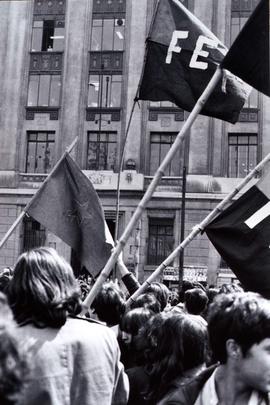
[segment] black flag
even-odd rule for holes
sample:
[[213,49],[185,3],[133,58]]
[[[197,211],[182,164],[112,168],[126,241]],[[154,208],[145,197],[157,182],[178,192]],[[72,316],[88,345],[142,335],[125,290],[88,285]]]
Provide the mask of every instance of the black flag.
[[255,185],[251,188],[206,227],[206,232],[212,243],[243,285],[248,289],[259,293],[270,299],[270,172]]
[[239,77],[247,83],[259,91],[269,96],[270,96],[269,53],[269,0],[261,0],[241,31],[221,64],[221,67],[228,70]]
[[[191,111],[208,84],[227,51],[227,49],[209,29],[187,9],[183,5],[180,0],[160,0],[151,27],[147,41],[145,63],[139,90],[138,99],[156,101],[171,101],[184,110]],[[222,86],[222,80],[217,84],[202,110],[201,114],[217,118],[234,123],[238,120],[239,115],[251,88],[228,71]]]

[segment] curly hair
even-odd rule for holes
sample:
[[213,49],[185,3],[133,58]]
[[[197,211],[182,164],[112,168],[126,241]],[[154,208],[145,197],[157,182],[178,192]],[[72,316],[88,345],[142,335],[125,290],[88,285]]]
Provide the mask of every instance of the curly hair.
[[161,306],[159,301],[153,293],[145,293],[140,295],[131,303],[130,308],[132,309],[139,308],[143,308],[148,309],[154,312],[155,313],[159,313],[161,310]]
[[72,269],[68,263],[52,248],[40,247],[29,251],[22,254],[18,259],[14,269],[14,274],[8,288],[8,296],[9,302],[14,314],[15,320],[20,324],[32,323],[38,327],[50,327],[57,328],[63,325],[66,321],[68,314],[73,315],[78,314],[81,310],[80,289],[74,276]]
[[1,405],[14,405],[19,401],[24,384],[24,379],[28,371],[27,363],[25,354],[21,350],[19,343],[16,337],[16,325],[13,319],[12,313],[7,303],[7,300],[4,294],[0,293],[0,401]]
[[233,338],[241,348],[244,357],[253,344],[257,344],[266,338],[270,338],[270,302],[258,294],[250,292],[240,292],[229,294],[220,294],[216,297],[214,302],[210,305],[208,317],[208,324],[209,338],[213,362],[219,362],[223,364],[227,363],[227,358],[226,341]]

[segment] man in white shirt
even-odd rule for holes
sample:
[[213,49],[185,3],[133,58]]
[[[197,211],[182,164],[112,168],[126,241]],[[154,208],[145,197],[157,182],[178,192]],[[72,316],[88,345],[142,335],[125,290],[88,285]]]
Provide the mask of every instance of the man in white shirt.
[[216,297],[209,310],[208,323],[209,338],[213,361],[216,365],[205,370],[196,377],[179,386],[170,398],[170,405],[270,405],[268,394],[270,390],[270,302],[256,293],[244,293],[222,294]]
[[218,361],[220,364],[205,383],[194,405],[215,405],[219,404],[238,405],[263,405],[268,404],[268,392],[270,392],[270,302],[255,293],[236,293],[238,294],[221,295],[211,307],[208,321],[209,337],[214,361]]

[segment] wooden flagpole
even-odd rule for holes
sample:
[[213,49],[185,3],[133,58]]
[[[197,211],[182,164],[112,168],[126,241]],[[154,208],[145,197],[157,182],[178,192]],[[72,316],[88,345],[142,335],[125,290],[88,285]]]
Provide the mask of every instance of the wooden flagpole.
[[214,210],[210,212],[204,220],[200,224],[196,224],[191,232],[183,241],[160,265],[139,288],[127,301],[127,305],[129,305],[141,294],[145,291],[145,290],[163,271],[177,256],[197,235],[203,231],[206,227],[217,215],[225,210],[230,202],[232,202],[233,197],[259,172],[263,169],[263,168],[270,160],[270,152],[249,174],[245,177],[235,189],[230,193],[216,206]]
[[102,285],[104,280],[106,280],[120,253],[126,244],[137,222],[141,217],[157,186],[164,173],[167,166],[172,160],[186,136],[189,129],[202,109],[218,82],[222,76],[222,69],[218,66],[210,81],[191,112],[188,118],[185,122],[181,130],[178,134],[172,146],[163,160],[142,199],[135,211],[127,227],[118,242],[113,252],[104,268],[84,301],[84,307],[83,312],[84,314],[93,301],[97,293]]
[[70,153],[76,144],[78,140],[78,136],[77,136],[72,143],[68,146],[63,154],[44,181],[40,187],[36,192],[23,210],[20,214],[6,233],[0,242],[0,250],[4,244],[8,239],[22,220],[27,213],[27,211],[33,202],[34,200],[38,195],[45,184],[46,184],[67,154]]

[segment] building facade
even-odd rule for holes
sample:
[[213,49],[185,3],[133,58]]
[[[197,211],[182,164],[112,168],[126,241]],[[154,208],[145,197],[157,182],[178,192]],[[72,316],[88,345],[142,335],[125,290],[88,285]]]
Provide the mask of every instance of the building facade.
[[[120,182],[119,237],[128,223],[159,165],[185,121],[187,113],[168,102],[134,102],[144,60],[144,46],[156,3],[151,0],[3,0],[0,2],[1,36],[0,53],[1,61],[0,98],[1,141],[0,156],[0,236],[2,237],[22,211],[68,145],[78,136],[78,143],[72,154],[98,191],[110,230],[115,233],[117,178],[127,127],[129,127]],[[270,150],[270,139],[268,135],[270,127],[270,99],[253,90],[240,116],[239,121],[234,125],[216,119],[199,116],[191,128],[189,137],[168,168],[147,208],[128,241],[124,251],[124,261],[142,282],[170,253],[180,243],[181,231],[182,189],[183,167],[187,172],[187,180],[185,210],[185,236],[209,213]],[[228,48],[259,0],[184,0],[185,4]],[[12,266],[20,252],[32,246],[45,245],[56,247],[75,267],[80,265],[69,247],[31,218],[25,217],[1,249],[0,266]],[[230,280],[232,276],[206,236],[202,235],[190,243],[184,252],[185,278],[206,279],[211,284]],[[177,258],[165,273],[165,281],[176,284],[178,263]]]

